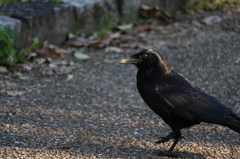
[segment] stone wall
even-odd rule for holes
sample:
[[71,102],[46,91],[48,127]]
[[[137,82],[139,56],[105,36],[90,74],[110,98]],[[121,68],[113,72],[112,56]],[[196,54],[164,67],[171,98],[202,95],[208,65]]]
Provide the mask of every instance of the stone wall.
[[15,48],[20,49],[30,45],[34,37],[37,37],[41,44],[44,40],[48,40],[49,43],[56,44],[60,44],[65,41],[68,33],[78,30],[82,31],[93,30],[97,28],[101,19],[105,14],[110,12],[113,20],[118,21],[119,15],[121,13],[126,14],[122,16],[126,16],[130,19],[136,20],[137,16],[137,12],[140,6],[144,4],[151,6],[158,6],[167,12],[173,15],[184,6],[187,0],[129,0],[131,1],[123,0],[62,0],[61,3],[42,2],[36,1],[36,2],[14,3],[10,3],[0,6],[0,12],[4,12],[7,16],[0,16],[0,25],[4,25],[12,28],[18,31],[19,35],[13,37],[15,41]]

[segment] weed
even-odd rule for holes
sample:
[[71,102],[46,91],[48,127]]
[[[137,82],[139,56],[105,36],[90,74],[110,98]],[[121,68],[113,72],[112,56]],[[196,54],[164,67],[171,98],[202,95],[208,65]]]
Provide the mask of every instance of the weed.
[[16,0],[0,0],[0,5],[4,3],[12,2],[16,2]]
[[39,39],[36,37],[35,37],[32,42],[31,46],[33,49],[36,48],[39,43]]
[[39,43],[39,39],[36,37],[34,38],[33,39],[32,44],[28,46],[27,47],[22,49],[18,54],[19,60],[19,62],[24,62],[25,61],[25,57],[26,57],[31,53],[32,53],[35,48],[36,48]]
[[17,32],[13,30],[2,25],[0,25],[0,65],[11,65],[15,63],[22,62],[24,62],[27,55],[29,55],[37,46],[37,45],[39,42],[38,38],[34,38],[31,45],[23,49],[19,52],[16,51],[12,46],[14,41],[13,40],[11,37],[11,35],[17,34]]
[[209,7],[209,0],[204,0],[201,4],[201,6],[200,7],[204,9],[208,9]]
[[18,33],[14,31],[9,28],[6,27],[2,25],[0,25],[0,64],[2,65],[6,65],[13,64],[14,62],[19,60],[19,57],[17,55],[17,51],[12,47],[13,43],[13,39],[10,36],[14,34],[16,34]]
[[185,5],[185,10],[193,10],[200,9],[211,10],[215,8],[232,7],[236,6],[240,4],[239,0],[232,1],[228,0],[202,0],[200,1],[196,0],[192,2],[195,2],[193,3],[187,3],[186,7]]
[[49,2],[61,3],[60,2],[62,1],[60,0],[49,0]]
[[[0,5],[6,3],[15,2],[15,3],[20,1],[18,0],[0,0]],[[62,1],[60,0],[48,0],[48,2],[52,2],[59,3]]]
[[[0,16],[9,16],[3,12],[0,12]],[[0,4],[1,6],[1,1]]]
[[109,12],[108,12],[102,16],[100,20],[99,25],[96,32],[97,32],[97,36],[101,39],[104,39],[108,33],[110,29],[114,26],[115,22],[114,22],[112,14]]
[[74,35],[78,36],[82,33],[80,32],[82,31],[78,30],[76,31],[75,31]]
[[236,2],[238,1],[234,2],[222,1],[223,2],[219,2],[218,5],[220,8],[223,7],[230,7],[234,6],[238,4],[240,4],[240,2]]

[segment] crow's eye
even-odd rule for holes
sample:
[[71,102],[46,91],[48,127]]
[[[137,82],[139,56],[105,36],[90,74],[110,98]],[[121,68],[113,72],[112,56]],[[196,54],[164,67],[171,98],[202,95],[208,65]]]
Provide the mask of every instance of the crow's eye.
[[142,56],[143,58],[147,58],[147,54],[143,54]]

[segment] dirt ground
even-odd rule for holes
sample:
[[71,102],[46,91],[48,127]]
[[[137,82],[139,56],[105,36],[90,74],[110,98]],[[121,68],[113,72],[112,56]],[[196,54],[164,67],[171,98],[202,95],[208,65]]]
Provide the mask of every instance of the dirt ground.
[[[92,59],[84,61],[77,60],[71,53],[53,61],[71,64],[72,72],[65,75],[47,74],[49,64],[36,64],[30,69],[22,67],[10,68],[8,73],[0,74],[0,158],[22,158],[26,159],[39,158],[147,158],[172,158],[170,157],[158,157],[159,150],[168,150],[173,141],[157,145],[153,143],[161,137],[167,135],[170,129],[163,121],[148,108],[141,98],[136,88],[136,66],[117,64],[120,59],[146,48],[152,48],[159,51],[173,69],[186,77],[201,89],[217,98],[240,115],[240,9],[205,12],[197,12],[193,14],[179,16],[179,21],[168,25],[157,25],[155,30],[143,31],[136,35],[128,36],[129,43],[137,44],[138,48],[125,48],[120,51],[110,51],[103,49],[80,48],[79,50],[89,55]],[[240,158],[240,134],[222,126],[204,123],[182,131],[185,138],[176,145],[174,153],[181,158]]]

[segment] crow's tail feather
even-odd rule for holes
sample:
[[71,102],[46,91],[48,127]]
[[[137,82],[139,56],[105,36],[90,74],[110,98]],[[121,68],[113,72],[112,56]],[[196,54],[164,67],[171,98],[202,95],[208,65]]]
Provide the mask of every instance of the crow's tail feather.
[[228,127],[236,132],[238,132],[240,135],[240,127],[238,126],[228,126]]
[[231,114],[230,118],[231,119],[227,121],[229,121],[227,127],[228,127],[233,130],[239,133],[240,135],[240,117],[239,116],[235,114]]

